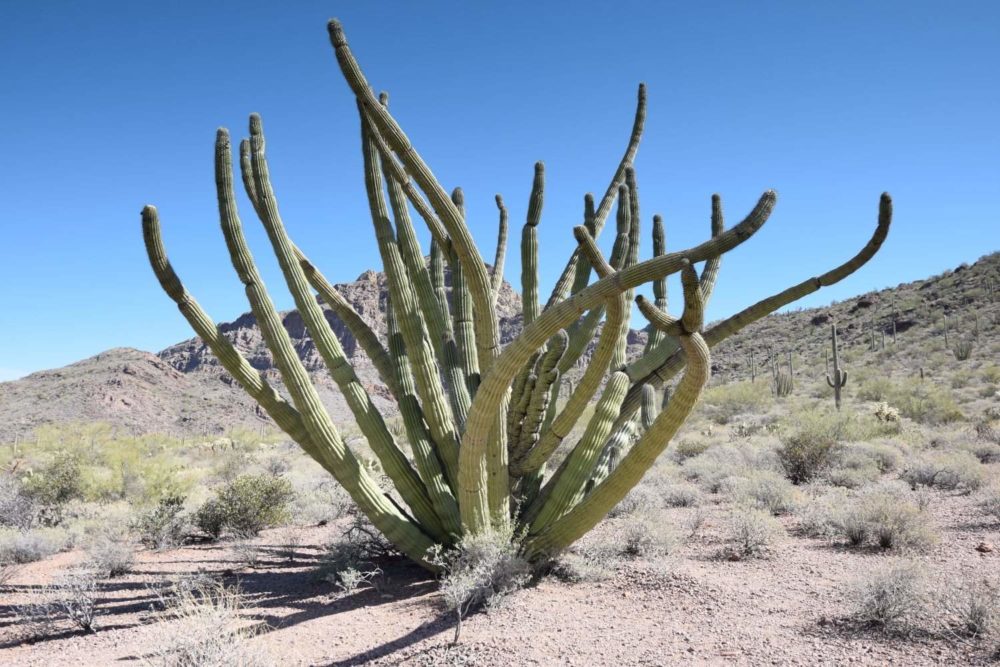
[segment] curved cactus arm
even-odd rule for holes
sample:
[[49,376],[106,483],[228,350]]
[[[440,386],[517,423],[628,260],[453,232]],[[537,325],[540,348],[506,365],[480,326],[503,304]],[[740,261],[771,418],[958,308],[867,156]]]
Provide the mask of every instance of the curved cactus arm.
[[[703,313],[697,274],[688,262],[682,272],[682,280],[685,286],[685,317],[681,320],[684,331],[678,338],[689,359],[685,374],[668,406],[659,416],[612,472],[585,497],[563,516],[536,533],[530,533],[524,544],[525,554],[531,559],[556,553],[574,542],[591,529],[639,482],[665,448],[692,411],[710,375],[709,349],[699,332]],[[688,295],[694,295],[693,303],[688,303]],[[688,329],[689,325],[698,325],[694,330]]]
[[681,252],[668,254],[642,262],[600,280],[543,313],[504,349],[484,379],[472,404],[460,453],[459,470],[460,505],[464,526],[472,532],[480,532],[488,527],[487,518],[479,510],[476,499],[486,496],[486,478],[485,463],[488,453],[491,429],[503,415],[499,407],[510,388],[510,384],[529,356],[559,330],[574,322],[580,314],[631,288],[680,270],[684,261],[692,262],[703,261],[717,254],[727,252],[750,238],[765,222],[774,206],[777,194],[767,190],[745,220],[717,238]]
[[[853,258],[817,277],[810,278],[781,292],[766,298],[733,315],[709,329],[704,336],[708,346],[713,347],[746,327],[780,308],[817,291],[823,287],[835,284],[858,270],[876,254],[886,240],[892,221],[892,201],[889,193],[882,193],[880,200],[878,222],[875,231],[864,247]],[[640,405],[641,385],[651,383],[655,387],[660,387],[672,378],[684,367],[685,355],[681,349],[654,359],[643,358],[627,369],[634,383],[623,405],[619,423],[630,417]],[[642,364],[648,369],[641,373],[633,371]]]
[[483,261],[460,212],[395,120],[375,97],[349,47],[341,25],[336,19],[328,22],[328,30],[338,63],[347,83],[368,113],[372,124],[383,136],[426,196],[452,241],[452,248],[465,273],[474,306],[477,349],[482,372],[488,371],[493,360],[500,352],[498,321],[493,303],[490,280]]
[[[467,273],[452,248],[451,262],[452,270],[452,305],[453,323],[458,353],[458,361],[464,375],[464,380],[469,396],[473,398],[480,381],[480,366],[477,354],[474,309],[474,305]],[[452,193],[452,199],[464,221],[465,216],[464,195],[462,189],[456,187]]]
[[457,463],[458,435],[453,415],[442,385],[437,362],[424,325],[423,319],[414,297],[390,220],[383,192],[378,152],[370,138],[367,123],[362,117],[362,142],[365,183],[374,228],[387,279],[391,304],[396,310],[397,320],[411,360],[411,369],[431,434],[441,453],[449,479],[454,483]]
[[457,502],[449,486],[430,433],[426,425],[418,400],[403,336],[396,319],[394,309],[390,303],[386,310],[389,346],[396,380],[401,390],[401,396],[397,401],[418,470],[427,488],[437,514],[447,535],[456,540],[461,533],[461,524]]
[[[389,431],[381,414],[362,385],[312,293],[281,219],[271,181],[265,151],[265,140],[259,116],[252,115],[250,121],[251,164],[255,189],[260,202],[261,219],[299,313],[329,371],[345,398],[361,430],[386,473],[419,522],[435,537],[443,537],[444,533],[425,486]],[[220,197],[232,198],[228,137],[226,137],[220,163],[223,171],[228,171],[229,190],[220,189]]]
[[[296,406],[313,447],[327,461],[326,466],[377,528],[407,555],[428,567],[434,567],[426,561],[427,550],[433,545],[433,540],[388,497],[382,492],[349,450],[330,420],[298,357],[256,270],[243,235],[232,192],[231,167],[217,172],[222,227],[234,266],[245,287],[248,300],[286,386]],[[217,157],[229,161],[228,134],[223,131],[223,151],[216,150]],[[307,441],[304,447],[309,452]]]
[[449,246],[448,233],[438,217],[426,201],[415,188],[404,168],[398,162],[387,142],[372,121],[371,116],[364,107],[359,105],[359,109],[364,121],[367,125],[370,139],[378,150],[382,166],[389,179],[400,187],[417,212],[425,222],[433,240],[445,247]]
[[[645,84],[640,83],[638,88],[636,109],[633,124],[625,151],[602,199],[593,216],[591,224],[585,223],[593,237],[597,239],[611,210],[612,205],[621,185],[625,183],[625,171],[634,161],[642,134],[646,115],[647,98]],[[589,282],[591,267],[584,257],[580,256],[577,259],[577,270],[572,292],[574,294],[586,288]],[[572,256],[570,262],[574,261]]]
[[526,221],[522,229],[521,252],[522,307],[525,326],[529,325],[540,313],[538,286],[538,246],[537,227],[540,221],[544,197],[544,163],[536,162]]
[[[584,373],[561,412],[554,418],[535,446],[520,459],[512,461],[511,475],[521,477],[540,469],[570,432],[596,392],[608,367],[620,350],[620,341],[627,336],[628,322],[625,318],[625,304],[626,294],[624,290],[610,299],[607,305],[607,318],[597,345]],[[607,262],[586,227],[578,226],[574,230],[581,252],[602,279],[614,277],[616,268],[620,268],[626,259],[628,243],[627,193],[623,193],[619,200],[620,204],[619,210],[627,213],[618,217],[618,231],[612,257],[613,265]]]
[[399,399],[400,389],[393,372],[389,355],[376,334],[343,296],[308,259],[301,250],[293,245],[293,251],[310,285],[337,316],[347,327],[374,365],[381,379],[390,390],[395,398]]
[[534,507],[529,508],[526,519],[530,526],[530,532],[537,533],[548,524],[562,516],[568,508],[577,502],[607,439],[628,389],[629,383],[627,375],[620,371],[612,374],[581,439],[554,475],[545,485],[539,495]]
[[491,277],[491,287],[495,300],[502,285],[507,244],[508,228],[508,212],[500,194],[495,194],[495,200],[499,213],[498,234],[495,257]]

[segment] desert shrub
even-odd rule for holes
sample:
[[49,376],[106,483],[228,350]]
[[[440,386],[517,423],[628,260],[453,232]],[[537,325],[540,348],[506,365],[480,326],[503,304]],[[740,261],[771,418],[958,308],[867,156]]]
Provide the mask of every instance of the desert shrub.
[[712,420],[721,425],[727,424],[737,415],[762,412],[764,408],[772,403],[773,399],[766,382],[757,383],[739,382],[711,387],[705,391],[702,399],[705,412]]
[[670,449],[670,454],[672,459],[679,463],[683,462],[704,452],[710,447],[711,443],[703,440],[683,439]]
[[237,534],[230,547],[235,557],[236,562],[245,567],[253,569],[258,568],[261,564],[264,553],[262,547],[254,541],[254,536],[249,534]]
[[87,549],[87,560],[88,568],[100,576],[114,578],[130,572],[135,562],[135,554],[133,546],[126,540],[114,538],[108,535],[100,535]]
[[786,475],[793,483],[798,484],[809,482],[817,476],[830,464],[837,442],[834,438],[829,435],[806,430],[799,430],[783,437],[781,446],[777,450],[778,458]]
[[867,377],[857,385],[856,395],[860,400],[867,401],[882,402],[887,400],[893,393],[894,386],[891,380],[882,376]]
[[288,505],[294,494],[290,484],[287,480],[266,475],[243,475],[226,484],[195,513],[194,521],[196,526],[209,535],[216,538],[226,531],[244,535],[257,535],[263,528],[280,524],[288,519]]
[[812,537],[834,538],[839,532],[839,517],[844,508],[850,501],[850,495],[842,488],[825,489],[821,494],[817,488],[796,509],[795,513],[799,521],[798,530],[804,535]]
[[777,539],[785,532],[782,526],[770,513],[762,510],[750,508],[737,508],[731,514],[727,528],[727,543],[723,550],[722,555],[731,560],[740,560],[763,557],[769,553]]
[[880,401],[872,408],[872,414],[878,421],[886,423],[897,423],[900,419],[899,411],[884,401]]
[[35,597],[31,602],[15,607],[15,614],[32,635],[41,636],[49,634],[59,621],[68,621],[86,632],[94,632],[97,626],[99,583],[94,573],[83,569],[69,571],[35,593]]
[[970,453],[978,459],[980,463],[987,464],[1000,462],[1000,445],[993,442],[983,441],[965,441],[957,444],[956,449]]
[[660,494],[664,505],[668,507],[692,507],[698,505],[702,502],[702,492],[698,486],[687,482],[669,483],[660,490]]
[[975,638],[992,635],[1000,628],[1000,587],[995,580],[991,580],[982,576],[956,578],[950,577],[939,586],[933,597],[934,613],[946,632],[960,637]]
[[613,518],[623,517],[644,509],[652,509],[660,506],[661,501],[657,493],[646,485],[639,485],[630,490],[626,496],[608,513],[608,517]]
[[433,562],[445,572],[440,581],[440,590],[445,607],[456,615],[455,643],[460,639],[463,618],[471,610],[483,605],[494,606],[506,596],[524,586],[531,574],[531,566],[519,553],[519,544],[514,535],[497,532],[466,535],[453,550],[439,550],[431,556]]
[[680,471],[687,479],[697,481],[704,489],[711,493],[719,492],[724,481],[729,477],[746,475],[751,470],[773,470],[779,467],[773,452],[767,449],[726,444],[713,447],[702,454],[686,461]]
[[996,385],[1000,384],[1000,365],[994,364],[990,364],[983,367],[981,371],[981,376],[984,381],[990,384]]
[[930,383],[915,384],[897,385],[892,397],[891,403],[897,408],[902,415],[919,423],[932,425],[950,423],[965,418],[951,394]]
[[925,550],[936,541],[936,536],[928,525],[928,518],[913,501],[886,486],[881,486],[862,494],[842,507],[835,515],[834,521],[838,534],[854,547],[875,546],[884,549],[911,550]]
[[653,516],[649,514],[642,514],[629,516],[621,521],[618,527],[621,533],[619,555],[631,558],[650,558],[665,555],[675,550],[680,543],[679,537],[671,525],[660,517]]
[[23,530],[29,529],[35,521],[38,509],[35,502],[24,487],[20,479],[9,472],[0,473],[0,527],[11,527]]
[[38,561],[60,551],[65,544],[65,538],[53,530],[37,529],[26,531],[10,529],[0,530],[0,563],[9,564],[22,564]]
[[551,564],[550,573],[561,581],[574,584],[583,583],[593,583],[605,581],[611,577],[615,571],[604,559],[595,558],[584,549],[571,549],[562,554]]
[[761,470],[749,472],[746,476],[730,477],[723,482],[720,490],[731,497],[736,503],[764,510],[774,515],[778,515],[791,511],[794,507],[797,501],[795,490],[787,479],[771,471]]
[[1000,522],[1000,486],[988,488],[984,493],[980,503],[980,507],[988,516],[992,517],[995,521]]
[[852,618],[857,622],[885,630],[898,630],[904,628],[912,621],[913,617],[922,611],[926,602],[927,593],[924,573],[917,564],[907,562],[893,562],[878,567],[854,583],[850,591],[850,597],[853,604]]
[[268,654],[263,647],[251,640],[263,630],[260,625],[245,626],[244,619],[245,604],[238,588],[207,582],[193,586],[178,587],[171,591],[165,617],[172,623],[159,623],[154,626],[158,631],[156,639],[148,644],[152,652],[146,658],[151,664],[161,667],[180,667],[236,665],[240,667],[274,667],[280,663]]
[[943,451],[941,452],[927,452],[915,457],[909,461],[901,476],[912,488],[923,486],[945,490],[963,490],[967,492],[973,491],[981,487],[985,481],[985,472],[982,465],[976,457],[965,451]]
[[846,447],[846,452],[857,453],[866,457],[873,461],[877,467],[880,473],[887,473],[892,471],[898,469],[902,461],[902,456],[898,448],[883,442],[859,442],[852,443]]
[[25,479],[24,488],[26,493],[38,507],[38,519],[42,524],[52,526],[62,522],[65,505],[71,500],[82,498],[84,489],[82,469],[79,457],[73,453],[63,452],[55,456]]
[[163,497],[152,507],[140,512],[132,521],[132,528],[143,545],[151,549],[165,549],[174,547],[182,543],[187,531],[188,523],[187,519],[183,514],[185,498],[179,495],[168,495]]

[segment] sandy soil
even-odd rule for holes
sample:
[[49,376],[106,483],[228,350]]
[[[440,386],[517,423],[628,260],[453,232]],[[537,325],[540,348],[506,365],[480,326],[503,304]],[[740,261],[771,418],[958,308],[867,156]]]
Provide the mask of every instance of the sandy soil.
[[[316,574],[316,563],[324,545],[337,536],[337,527],[300,528],[294,563],[279,555],[286,529],[265,532],[260,541],[267,555],[258,569],[241,568],[227,545],[198,545],[159,553],[141,552],[133,573],[102,585],[98,632],[89,635],[62,626],[45,639],[27,640],[14,615],[14,606],[29,599],[34,589],[79,561],[80,553],[66,553],[22,568],[0,599],[0,665],[139,665],[164,626],[150,610],[157,597],[151,587],[172,575],[204,569],[240,586],[248,596],[249,612],[270,628],[252,641],[265,643],[281,665],[776,665],[934,665],[991,664],[990,646],[931,633],[932,618],[924,629],[893,637],[849,623],[848,585],[887,556],[881,553],[851,551],[823,540],[795,536],[795,518],[782,519],[790,532],[769,559],[731,562],[719,558],[724,508],[711,505],[703,530],[674,554],[660,561],[634,561],[623,564],[611,578],[600,583],[568,584],[549,577],[511,597],[501,608],[469,618],[460,645],[450,647],[454,622],[438,608],[435,582],[418,569],[404,564],[387,565],[381,590],[366,589],[346,596]],[[929,511],[942,538],[938,546],[918,557],[938,581],[976,572],[1000,572],[1000,549],[984,554],[975,548],[982,542],[1000,545],[1000,527],[984,522],[971,497],[937,493]],[[667,510],[666,517],[682,521],[688,509]]]

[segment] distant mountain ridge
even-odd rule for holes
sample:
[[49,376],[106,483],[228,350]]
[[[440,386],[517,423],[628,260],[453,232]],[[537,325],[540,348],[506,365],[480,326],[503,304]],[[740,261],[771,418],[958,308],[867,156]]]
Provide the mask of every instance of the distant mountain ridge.
[[[161,432],[187,436],[217,436],[232,428],[256,429],[271,424],[267,417],[230,377],[199,338],[181,341],[156,354],[127,348],[112,349],[59,369],[41,371],[15,381],[0,383],[0,443],[28,437],[34,428],[44,424],[103,421],[132,433]],[[975,262],[929,278],[862,295],[824,307],[771,315],[713,349],[713,372],[717,380],[740,379],[748,375],[747,352],[752,348],[792,351],[801,366],[818,363],[828,346],[828,322],[837,320],[845,350],[862,349],[868,344],[872,314],[876,312],[877,334],[889,333],[889,313],[895,309],[897,334],[909,337],[938,336],[942,314],[952,319],[953,336],[971,332],[972,318],[979,314],[983,350],[1000,337],[1000,302],[988,292],[988,283],[1000,288],[1000,253],[993,253]],[[296,311],[283,312],[283,322],[336,423],[352,422],[351,412],[327,372]],[[374,330],[384,338],[387,289],[385,274],[367,270],[354,281],[335,286]],[[247,313],[219,328],[267,379],[280,387],[280,378],[253,316]],[[327,311],[327,318],[376,404],[388,414],[395,412],[387,390],[354,339],[335,315]],[[508,343],[521,330],[520,297],[506,281],[498,296],[501,342]],[[646,340],[644,331],[632,331],[629,337],[630,354],[637,354]]]

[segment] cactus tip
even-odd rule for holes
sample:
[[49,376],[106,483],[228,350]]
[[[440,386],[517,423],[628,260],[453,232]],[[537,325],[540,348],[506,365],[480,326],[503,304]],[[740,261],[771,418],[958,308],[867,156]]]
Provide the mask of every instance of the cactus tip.
[[331,18],[328,22],[328,32],[330,36],[332,44],[336,47],[347,44],[347,42],[341,22],[336,18]]
[[262,122],[260,114],[256,112],[252,112],[249,117],[249,130],[252,135],[257,135],[261,134],[262,130]]

